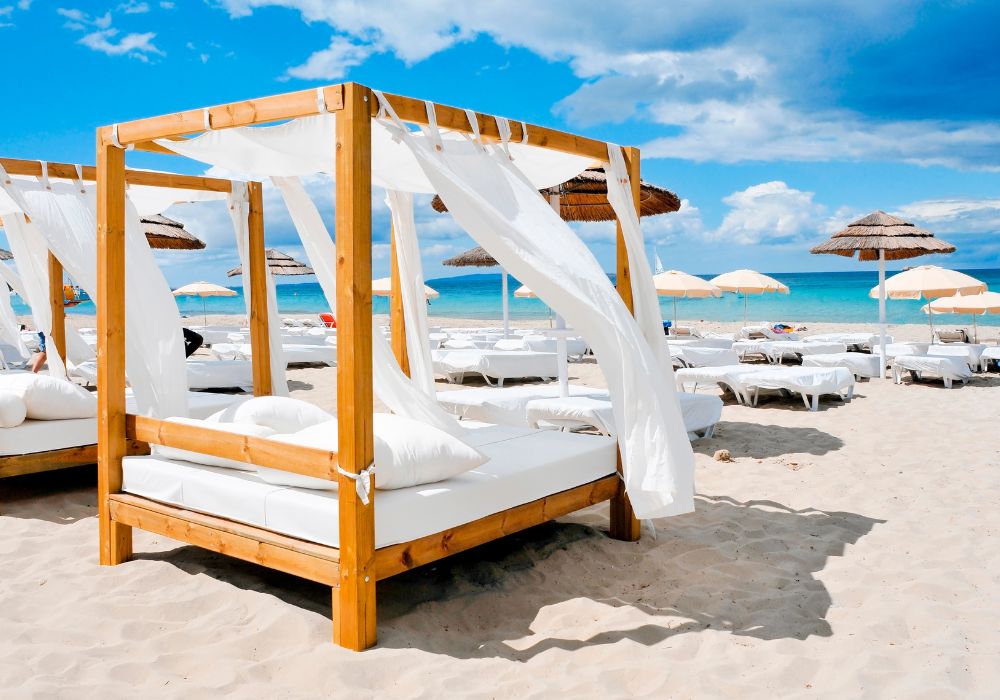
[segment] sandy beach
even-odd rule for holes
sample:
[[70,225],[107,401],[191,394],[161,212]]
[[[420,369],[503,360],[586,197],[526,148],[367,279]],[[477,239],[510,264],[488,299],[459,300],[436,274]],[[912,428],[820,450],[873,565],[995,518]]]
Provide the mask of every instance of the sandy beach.
[[[858,383],[852,403],[824,399],[814,414],[797,401],[770,399],[754,410],[728,400],[714,438],[696,441],[697,512],[654,522],[656,534],[631,545],[606,538],[606,503],[379,584],[379,647],[359,655],[330,644],[329,589],[137,530],[135,561],[113,568],[98,567],[94,468],[83,468],[0,481],[0,686],[2,698],[318,698],[746,697],[990,698],[1000,681],[1000,636],[996,618],[1000,589],[1000,513],[995,506],[1000,486],[1000,447],[994,427],[1000,378],[994,371],[950,391],[935,383],[898,386],[880,380]],[[336,369],[308,367],[288,371],[293,395],[325,407],[335,401]],[[569,366],[571,381],[596,386],[604,381],[593,360]],[[927,326],[890,327],[897,339],[927,339]],[[799,323],[813,332],[853,329],[852,325]],[[440,325],[497,325],[489,322],[431,319]],[[731,451],[731,463],[712,459],[720,448]],[[981,328],[980,339],[992,342],[999,330]],[[700,324],[702,328],[733,330],[738,324]]]

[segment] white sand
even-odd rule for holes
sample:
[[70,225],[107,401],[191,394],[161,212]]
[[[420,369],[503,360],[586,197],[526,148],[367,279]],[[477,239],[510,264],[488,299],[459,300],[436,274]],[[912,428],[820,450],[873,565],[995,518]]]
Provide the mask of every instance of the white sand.
[[[937,384],[897,386],[877,380],[859,384],[851,404],[824,399],[818,413],[807,412],[799,401],[769,401],[756,410],[727,403],[714,439],[696,442],[698,497],[696,513],[656,522],[658,536],[631,545],[607,539],[605,504],[379,584],[379,648],[357,655],[330,644],[330,591],[323,587],[137,531],[136,560],[114,568],[98,568],[93,468],[0,481],[0,697],[245,698],[631,697],[993,698],[1000,683],[1000,508],[1000,443],[995,428],[1000,382],[995,372],[949,392]],[[336,369],[291,370],[296,395],[323,405],[333,401]],[[594,364],[572,365],[574,381],[600,382]],[[926,337],[925,327],[893,329],[899,337]],[[719,448],[729,449],[736,461],[723,464],[710,457]]]

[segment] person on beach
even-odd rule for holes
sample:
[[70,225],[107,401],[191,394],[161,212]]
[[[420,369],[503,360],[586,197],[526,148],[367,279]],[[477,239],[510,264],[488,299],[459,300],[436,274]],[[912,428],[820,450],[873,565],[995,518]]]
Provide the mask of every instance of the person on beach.
[[182,328],[185,347],[185,357],[188,358],[199,348],[203,345],[205,339],[201,335],[187,328]]
[[32,357],[31,370],[34,373],[38,373],[46,361],[47,357],[46,342],[44,333],[38,331],[39,343],[39,352]]

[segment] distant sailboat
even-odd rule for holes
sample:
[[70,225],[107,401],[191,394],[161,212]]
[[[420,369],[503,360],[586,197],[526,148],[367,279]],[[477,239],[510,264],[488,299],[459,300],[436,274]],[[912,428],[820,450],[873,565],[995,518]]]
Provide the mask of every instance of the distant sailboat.
[[658,255],[656,248],[654,246],[654,274],[659,274],[664,272],[664,267],[661,260]]

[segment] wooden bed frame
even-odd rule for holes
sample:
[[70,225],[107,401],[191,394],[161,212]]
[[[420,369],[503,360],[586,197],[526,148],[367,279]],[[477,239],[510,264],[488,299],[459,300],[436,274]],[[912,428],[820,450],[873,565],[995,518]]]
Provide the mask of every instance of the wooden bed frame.
[[[252,182],[248,184],[250,199],[250,267],[252,278],[259,280],[260,294],[251,293],[251,344],[253,357],[261,357],[264,361],[254,363],[254,394],[270,393],[270,370],[266,297],[263,290],[265,255],[262,216],[262,189],[259,183]],[[98,444],[86,445],[14,455],[0,455],[0,478],[36,473],[98,463]],[[230,193],[235,182],[227,179],[139,170],[125,170],[125,183],[165,188]],[[66,356],[64,291],[62,286],[63,268],[59,260],[50,252],[48,256],[49,282],[49,298],[52,320],[52,331],[47,343],[48,353],[56,352],[65,361]],[[49,162],[46,169],[50,178],[76,179],[81,175],[83,181],[94,182],[98,179],[95,166],[78,166],[73,164]],[[39,177],[44,173],[42,161],[5,158],[0,158],[0,163],[9,174]],[[148,453],[148,447],[133,441],[129,448],[131,454]]]
[[[354,82],[320,88],[326,110],[336,113],[335,209],[338,343],[337,389],[339,453],[301,447],[126,414],[124,403],[124,257],[125,147],[169,154],[155,139],[180,139],[204,131],[207,118],[213,130],[252,125],[318,114],[317,91],[313,89],[101,127],[97,132],[99,484],[100,563],[116,566],[132,555],[132,528],[136,527],[332,586],[333,642],[358,651],[376,645],[376,581],[606,500],[611,500],[610,536],[629,542],[639,539],[639,527],[619,476],[613,475],[424,538],[375,549],[374,503],[362,504],[350,479],[336,472],[338,467],[357,475],[373,462],[371,235],[371,120],[379,110],[370,89]],[[191,450],[338,482],[340,548],[324,546],[122,492],[122,463],[130,440]],[[528,127],[528,144],[607,162],[607,143],[539,126]],[[411,123],[427,124],[424,101],[390,94],[384,95],[401,119]],[[619,225],[617,243],[618,290],[629,309],[633,308],[627,255]],[[437,122],[443,128],[472,133],[464,110],[435,104]],[[402,367],[406,367],[398,286],[393,284],[392,295],[394,349]],[[639,150],[625,147],[635,203],[639,206]],[[480,133],[486,140],[500,140],[495,117],[476,113]],[[511,121],[512,141],[521,140],[522,124]],[[251,282],[262,285],[262,268],[251,267]]]

